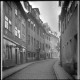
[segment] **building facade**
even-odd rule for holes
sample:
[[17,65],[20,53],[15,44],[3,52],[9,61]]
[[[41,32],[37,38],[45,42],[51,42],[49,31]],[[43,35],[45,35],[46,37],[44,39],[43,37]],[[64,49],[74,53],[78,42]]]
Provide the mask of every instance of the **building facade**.
[[14,65],[25,63],[26,61],[26,55],[25,57],[26,53],[26,23],[27,17],[23,9],[21,4],[19,3],[21,2],[14,3],[16,2],[9,1],[5,2],[4,0],[3,3],[3,27],[2,25],[3,31],[3,42],[2,40],[3,44],[3,46],[2,50],[3,48],[2,59],[3,63],[3,67],[16,66]]
[[45,49],[46,45],[45,47],[46,44],[44,43],[48,43],[50,42],[46,42],[46,36],[49,36],[47,32],[46,34],[46,31],[44,27],[43,28],[43,23],[41,19],[40,18],[40,12],[38,8],[31,8],[33,7],[29,4],[30,3],[26,1],[25,3],[24,1],[25,8],[28,9],[29,9],[28,7],[30,7],[30,8],[30,12],[28,14],[28,21],[27,19],[28,25],[28,49],[27,47],[28,57],[27,55],[28,59],[34,60],[32,59],[36,60],[34,59],[39,59],[40,58],[41,59],[46,58],[46,52],[45,51],[46,47]]
[[[50,36],[49,34],[44,27],[42,20],[41,21],[39,14],[40,16],[40,12],[38,8],[32,8],[32,7],[29,3],[28,1],[24,2],[23,1],[23,6],[21,2],[7,1],[3,1],[3,24],[2,29],[3,27],[3,33],[2,40],[3,46],[2,50],[3,50],[2,56],[2,60],[3,68],[5,68],[13,66],[20,64],[27,63],[25,62],[31,61],[43,59],[49,58],[50,56],[49,52],[50,48]],[[24,5],[25,9],[23,7]],[[26,12],[25,10],[26,8]]]
[[76,75],[77,73],[77,48],[78,50],[77,46],[78,40],[77,35],[78,37],[78,30],[77,32],[78,28],[77,30],[78,25],[77,21],[78,23],[78,6],[77,1],[67,1],[69,2],[65,1],[60,1],[59,4],[60,7],[61,5],[61,13],[59,17],[59,28],[61,33],[60,40],[60,46],[61,50],[60,54],[60,58],[62,66],[64,67],[67,72],[73,75]]
[[60,55],[58,50],[57,49],[57,45],[59,42],[59,38],[56,36],[52,34],[51,33],[50,40],[50,44],[51,48],[52,58],[59,58],[59,54]]
[[51,38],[49,31],[50,31],[49,27],[50,28],[47,23],[44,23],[45,35],[44,33],[45,37],[45,48],[46,58],[51,58],[51,54],[50,49],[51,48],[50,43],[50,36]]

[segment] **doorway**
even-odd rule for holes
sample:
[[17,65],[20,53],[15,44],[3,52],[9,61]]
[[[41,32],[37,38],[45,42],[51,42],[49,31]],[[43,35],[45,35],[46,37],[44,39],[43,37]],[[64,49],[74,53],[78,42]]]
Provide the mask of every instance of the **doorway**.
[[15,49],[15,62],[17,65],[17,49]]

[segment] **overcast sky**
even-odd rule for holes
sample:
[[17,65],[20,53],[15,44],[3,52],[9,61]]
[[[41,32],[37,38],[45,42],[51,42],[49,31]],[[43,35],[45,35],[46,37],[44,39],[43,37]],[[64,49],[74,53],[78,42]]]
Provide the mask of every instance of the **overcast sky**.
[[40,13],[40,17],[44,24],[46,21],[49,25],[52,31],[54,31],[58,32],[59,31],[58,26],[58,16],[60,12],[60,7],[58,5],[58,1],[29,1],[29,2],[32,6],[32,8],[39,8]]

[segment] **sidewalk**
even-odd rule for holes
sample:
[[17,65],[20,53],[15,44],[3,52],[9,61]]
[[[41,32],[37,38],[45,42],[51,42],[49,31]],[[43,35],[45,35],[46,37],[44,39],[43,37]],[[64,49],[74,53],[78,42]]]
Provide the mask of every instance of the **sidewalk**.
[[73,79],[63,68],[59,65],[59,61],[56,61],[56,62],[53,67],[54,70],[56,75],[57,79]]
[[[20,65],[18,65],[14,67],[4,71],[2,71],[2,79],[5,78],[18,71],[34,63],[42,61],[46,61],[45,60],[41,60],[39,61],[31,62]],[[47,60],[48,60],[48,59],[47,58]]]
[[2,71],[2,79],[7,77],[12,74],[26,67],[31,64],[36,63],[34,62],[29,62],[31,63],[22,64],[24,65],[19,65],[9,69],[8,70]]

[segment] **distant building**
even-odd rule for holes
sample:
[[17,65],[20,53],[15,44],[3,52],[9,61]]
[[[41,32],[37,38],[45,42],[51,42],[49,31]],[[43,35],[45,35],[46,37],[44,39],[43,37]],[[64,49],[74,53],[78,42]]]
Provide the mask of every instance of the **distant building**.
[[45,48],[46,58],[51,58],[51,52],[50,48],[51,50],[50,43],[50,35],[49,30],[50,32],[50,28],[48,24],[49,23],[44,23],[43,25],[45,26],[43,26],[45,30],[44,36],[45,35],[44,39],[45,37]]
[[56,48],[58,41],[59,43],[59,38],[52,34],[50,34],[50,45],[52,53],[52,58],[58,58],[59,57],[59,53],[57,49]]
[[60,49],[61,47],[60,57],[61,63],[65,70],[69,73],[73,75],[76,75],[77,73],[77,51],[78,47],[77,49],[78,37],[77,39],[78,33],[77,29],[78,25],[78,5],[77,1],[60,1],[59,4],[61,7],[61,13],[59,17],[59,29],[61,33],[60,40]]

